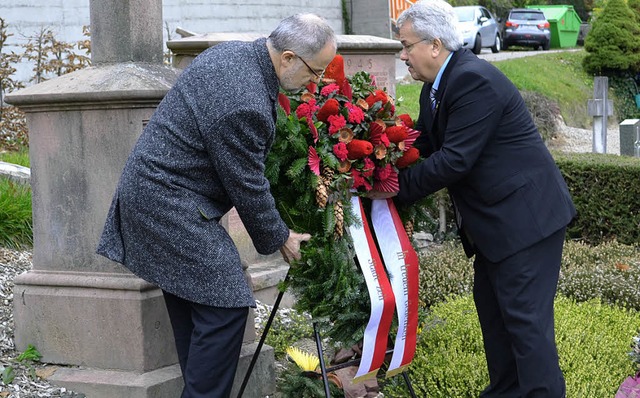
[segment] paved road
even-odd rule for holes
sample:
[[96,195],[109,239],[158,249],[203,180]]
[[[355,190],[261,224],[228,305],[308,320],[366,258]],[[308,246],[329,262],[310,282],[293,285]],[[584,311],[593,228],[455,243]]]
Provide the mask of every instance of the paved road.
[[[560,49],[544,51],[531,51],[525,50],[503,51],[493,54],[490,49],[483,49],[481,53],[477,56],[490,62],[522,57],[531,56],[542,54],[571,51],[579,51],[582,49]],[[407,66],[398,58],[396,58],[396,80],[402,80],[408,75]]]

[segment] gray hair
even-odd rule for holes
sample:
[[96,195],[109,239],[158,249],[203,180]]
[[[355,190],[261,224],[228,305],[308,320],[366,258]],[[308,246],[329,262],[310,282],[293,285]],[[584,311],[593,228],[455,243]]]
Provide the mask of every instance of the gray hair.
[[282,20],[269,37],[268,40],[275,50],[281,52],[289,50],[304,58],[312,58],[329,43],[333,44],[335,50],[337,46],[336,36],[333,30],[323,18],[315,14],[307,13],[299,13]]
[[450,51],[455,51],[461,48],[463,43],[462,35],[457,25],[458,19],[457,15],[451,5],[442,0],[423,0],[414,4],[400,15],[397,21],[397,25],[398,29],[406,22],[412,23],[413,31],[422,39],[432,41],[437,38],[441,40],[445,48]]

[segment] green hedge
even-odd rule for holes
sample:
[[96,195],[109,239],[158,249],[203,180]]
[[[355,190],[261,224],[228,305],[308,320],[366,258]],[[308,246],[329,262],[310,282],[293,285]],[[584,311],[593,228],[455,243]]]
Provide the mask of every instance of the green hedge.
[[622,156],[588,153],[576,154],[556,153],[554,157],[567,183],[577,209],[578,213],[573,222],[569,225],[568,234],[569,238],[578,238],[593,244],[614,239],[622,243],[633,245],[640,243],[640,159]]
[[[593,246],[577,241],[567,241],[564,245],[561,271],[558,286],[558,293],[579,301],[587,301],[596,298],[608,304],[614,304],[620,307],[640,311],[640,252],[638,248],[612,241]],[[420,256],[420,297],[427,308],[443,301],[449,296],[471,294],[473,283],[473,259],[467,259],[460,244],[455,242],[447,242],[441,246],[432,248]]]

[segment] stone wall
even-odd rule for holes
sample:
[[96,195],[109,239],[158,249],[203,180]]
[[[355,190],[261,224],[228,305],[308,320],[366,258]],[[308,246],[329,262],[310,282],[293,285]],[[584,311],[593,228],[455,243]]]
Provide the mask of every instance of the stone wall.
[[[252,32],[265,34],[270,32],[281,19],[298,12],[313,12],[325,17],[337,33],[343,33],[342,12],[341,0],[312,1],[308,0],[249,0],[241,2],[230,0],[163,0],[164,41],[179,38],[175,28],[180,28],[197,33],[224,32]],[[82,34],[82,26],[90,24],[89,8],[90,0],[36,0],[4,1],[0,1],[0,15],[8,26],[8,33],[14,35],[9,37],[3,52],[8,53],[12,51],[21,54],[24,50],[20,45],[26,43],[29,36],[33,36],[43,28],[50,28],[58,40],[70,43],[85,39]],[[26,82],[32,75],[33,64],[23,61],[18,67],[13,79]],[[383,0],[370,0],[375,2]]]

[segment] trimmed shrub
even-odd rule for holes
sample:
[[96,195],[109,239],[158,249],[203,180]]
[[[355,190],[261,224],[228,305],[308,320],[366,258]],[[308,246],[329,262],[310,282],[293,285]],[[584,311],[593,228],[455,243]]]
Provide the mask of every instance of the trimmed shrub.
[[636,74],[640,69],[640,27],[637,22],[634,12],[628,7],[624,0],[608,0],[601,14],[594,21],[591,29],[585,40],[585,49],[588,53],[583,62],[584,69],[590,73],[608,75],[619,72],[628,71]]
[[640,267],[639,252],[637,248],[612,241],[593,247],[581,242],[565,242],[563,254],[563,264],[557,292],[578,301],[586,301],[597,298],[605,303],[615,305],[627,309],[640,310]]
[[473,259],[467,258],[460,243],[456,241],[446,241],[440,246],[433,246],[427,251],[420,255],[420,264],[419,285],[420,297],[424,304],[428,308],[445,300],[447,296],[471,293],[473,284]]

